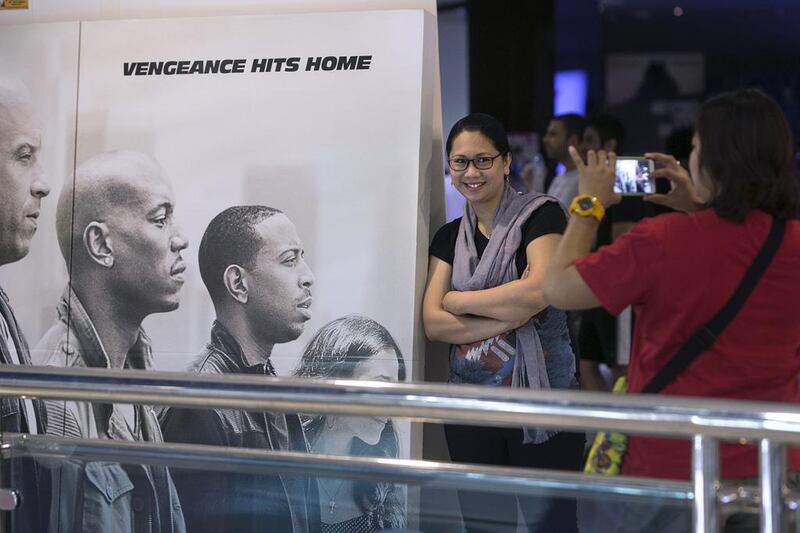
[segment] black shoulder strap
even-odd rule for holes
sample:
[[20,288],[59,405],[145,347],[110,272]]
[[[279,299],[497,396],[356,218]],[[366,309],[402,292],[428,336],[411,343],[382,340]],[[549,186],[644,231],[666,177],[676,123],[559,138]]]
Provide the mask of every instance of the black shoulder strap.
[[677,352],[643,389],[642,393],[657,393],[673,382],[680,374],[688,368],[697,357],[712,347],[718,337],[734,318],[743,306],[749,296],[768,267],[781,244],[785,231],[785,221],[773,218],[771,229],[764,243],[736,289],[727,302],[707,324],[696,331],[680,348]]

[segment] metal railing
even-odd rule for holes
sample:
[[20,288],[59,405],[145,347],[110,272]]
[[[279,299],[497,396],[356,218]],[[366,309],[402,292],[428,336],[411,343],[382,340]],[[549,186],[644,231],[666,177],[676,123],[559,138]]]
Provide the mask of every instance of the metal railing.
[[[324,381],[242,376],[211,376],[126,370],[66,369],[7,366],[0,368],[0,395],[83,401],[139,403],[181,406],[407,418],[417,421],[448,422],[477,425],[550,427],[565,429],[613,429],[630,433],[684,437],[692,440],[692,483],[628,477],[608,477],[551,471],[457,465],[423,461],[351,458],[254,450],[232,450],[201,446],[64,439],[23,436],[4,439],[6,451],[38,456],[62,456],[67,452],[94,458],[126,453],[139,461],[173,465],[202,460],[218,468],[255,467],[276,471],[313,468],[325,474],[341,473],[464,488],[466,482],[475,487],[536,493],[654,498],[692,503],[694,531],[706,533],[719,530],[720,505],[760,506],[761,531],[781,531],[785,510],[798,508],[798,495],[785,490],[786,444],[800,442],[800,405],[640,395],[618,395],[564,391],[537,391],[432,384],[380,383],[345,380]],[[719,441],[744,439],[759,445],[760,487],[736,487],[719,485]]]

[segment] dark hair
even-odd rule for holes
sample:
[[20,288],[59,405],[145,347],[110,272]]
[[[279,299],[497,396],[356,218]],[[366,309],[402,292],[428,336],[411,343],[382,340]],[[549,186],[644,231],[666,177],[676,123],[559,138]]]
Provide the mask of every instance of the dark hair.
[[398,361],[398,380],[403,381],[406,373],[405,364],[398,345],[386,328],[374,320],[363,315],[351,314],[332,321],[321,328],[309,342],[304,351],[298,367],[295,371],[295,376],[322,378],[349,378],[353,376],[358,366],[382,351],[389,350],[395,354]]
[[599,114],[588,119],[585,125],[586,128],[591,127],[597,131],[602,145],[612,139],[616,141],[617,145],[616,152],[621,154],[624,141],[625,131],[621,122],[610,114]]
[[790,219],[796,217],[800,203],[800,185],[794,165],[794,142],[789,124],[779,105],[771,98],[758,89],[745,89],[719,95],[708,100],[701,106],[695,129],[700,141],[699,166],[712,182],[714,196],[711,205],[720,217],[742,223],[751,209],[760,209],[780,219]]
[[586,120],[583,116],[573,113],[558,115],[551,120],[563,122],[565,129],[567,138],[574,135],[577,136],[579,140],[583,135],[586,125]]
[[461,133],[465,131],[472,132],[478,132],[488,139],[501,154],[508,154],[511,150],[506,131],[502,124],[494,117],[490,115],[482,113],[472,113],[462,118],[455,123],[450,131],[446,141],[446,154],[449,157],[455,138]]
[[226,293],[223,277],[225,271],[231,264],[236,264],[246,269],[253,269],[255,258],[261,246],[261,238],[254,228],[258,223],[282,211],[270,207],[255,205],[229,207],[214,217],[207,227],[200,243],[198,260],[201,277],[211,297],[215,302]]
[[688,162],[692,149],[692,140],[694,133],[693,125],[685,125],[675,128],[670,132],[665,141],[666,152],[674,157],[688,168]]
[[[404,381],[406,376],[405,363],[399,348],[388,330],[373,319],[361,315],[351,314],[329,322],[316,333],[305,349],[295,375],[301,377],[326,378],[350,378],[354,376],[357,366],[385,350],[393,351],[398,360],[398,381]],[[361,511],[367,514],[373,529],[404,527],[404,513],[398,487],[394,484],[385,482],[356,481],[353,490],[354,499]],[[350,451],[351,455],[394,458],[399,456],[399,442],[393,423],[390,419],[383,428],[379,441],[374,445],[369,445],[357,437],[353,438]],[[319,435],[327,419],[324,415],[303,416],[303,427],[309,442],[313,443]]]

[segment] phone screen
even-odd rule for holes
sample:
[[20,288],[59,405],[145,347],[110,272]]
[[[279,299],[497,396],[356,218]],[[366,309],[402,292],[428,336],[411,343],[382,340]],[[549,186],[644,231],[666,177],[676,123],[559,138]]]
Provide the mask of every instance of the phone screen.
[[644,158],[628,157],[618,157],[616,160],[614,192],[626,195],[642,195],[655,193],[655,189],[652,174],[654,166],[653,160]]

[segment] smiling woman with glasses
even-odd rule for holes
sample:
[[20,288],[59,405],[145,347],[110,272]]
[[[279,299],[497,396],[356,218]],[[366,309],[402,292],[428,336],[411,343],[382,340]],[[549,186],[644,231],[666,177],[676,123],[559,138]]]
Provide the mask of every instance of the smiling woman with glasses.
[[[504,128],[494,117],[475,113],[456,122],[447,138],[446,149],[452,184],[466,199],[464,216],[442,227],[431,242],[429,274],[423,304],[423,321],[428,338],[450,344],[450,382],[541,389],[557,388],[566,389],[577,388],[575,358],[570,345],[565,313],[549,307],[542,293],[543,276],[567,223],[565,212],[554,197],[533,193],[521,197],[508,185],[508,178],[512,157]],[[584,434],[560,433],[537,428],[512,429],[449,425],[445,429],[450,456],[455,462],[577,470],[581,468]],[[460,491],[459,498],[467,531],[517,531],[517,497]],[[575,500],[525,497],[520,502],[529,531],[577,532]]]

